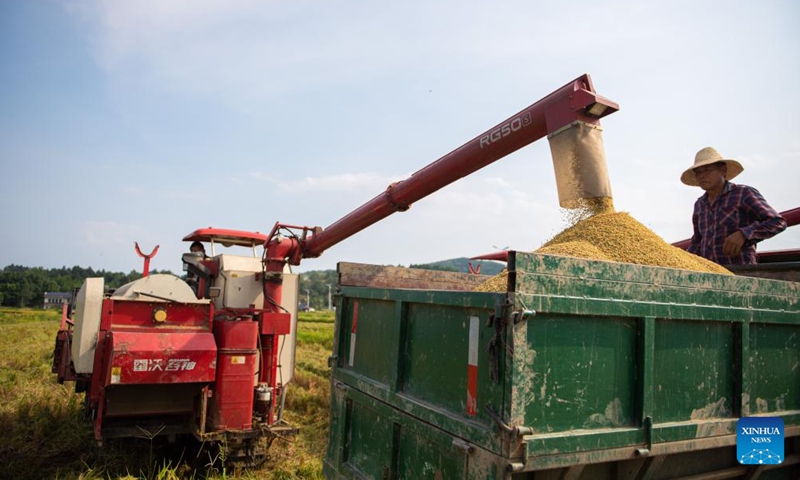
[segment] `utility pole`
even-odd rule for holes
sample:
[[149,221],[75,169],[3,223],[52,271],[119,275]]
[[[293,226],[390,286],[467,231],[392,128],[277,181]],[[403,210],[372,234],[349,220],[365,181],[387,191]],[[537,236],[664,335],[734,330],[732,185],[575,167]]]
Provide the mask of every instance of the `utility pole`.
[[310,310],[311,306],[310,295],[310,290],[308,289],[306,289],[307,299],[307,306]]
[[328,290],[328,310],[331,311],[332,311],[332,305],[331,288],[331,284],[327,284]]

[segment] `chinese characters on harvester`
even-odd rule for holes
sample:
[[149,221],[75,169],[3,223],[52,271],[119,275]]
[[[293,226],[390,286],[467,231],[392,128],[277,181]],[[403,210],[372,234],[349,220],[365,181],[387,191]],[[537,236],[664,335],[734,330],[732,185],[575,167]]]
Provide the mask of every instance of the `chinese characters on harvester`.
[[189,371],[194,369],[196,365],[196,362],[189,359],[135,359],[133,363],[133,372],[156,371]]

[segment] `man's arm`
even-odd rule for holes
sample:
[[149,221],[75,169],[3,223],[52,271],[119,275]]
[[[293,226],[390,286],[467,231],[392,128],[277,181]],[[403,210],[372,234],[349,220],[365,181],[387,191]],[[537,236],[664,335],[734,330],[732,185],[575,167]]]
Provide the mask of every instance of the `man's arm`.
[[745,237],[741,230],[737,230],[737,231],[730,235],[726,238],[723,244],[723,254],[728,256],[732,256],[739,255],[746,241]]
[[776,210],[769,205],[759,191],[751,187],[748,187],[742,198],[743,207],[748,213],[749,219],[753,221],[740,229],[746,240],[753,243],[773,237],[787,228],[787,223],[779,214]]

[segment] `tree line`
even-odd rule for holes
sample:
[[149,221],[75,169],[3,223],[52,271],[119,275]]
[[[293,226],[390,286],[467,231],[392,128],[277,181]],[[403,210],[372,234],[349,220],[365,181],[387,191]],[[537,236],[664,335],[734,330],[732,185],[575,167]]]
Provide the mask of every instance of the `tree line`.
[[[46,269],[41,267],[27,267],[13,264],[0,269],[0,305],[8,307],[42,307],[45,292],[71,292],[81,286],[86,278],[103,277],[105,286],[114,289],[142,277],[141,273],[133,270],[128,273],[106,271],[76,266]],[[328,309],[330,292],[332,301],[338,280],[336,270],[317,270],[300,274],[300,288],[298,303],[319,310]],[[408,268],[419,268],[467,272],[469,262],[465,257],[435,263],[412,265]],[[502,265],[483,262],[483,274],[493,275],[502,269]],[[172,274],[169,270],[152,270],[151,273],[161,273]]]
[[[111,288],[116,288],[142,277],[141,272],[133,271],[127,273],[98,270],[76,266],[47,269],[39,267],[27,267],[13,264],[0,269],[0,305],[10,307],[42,307],[45,292],[71,292],[75,289],[80,287],[86,278],[97,277],[103,277],[105,285]],[[171,272],[154,270],[150,273],[171,273]]]
[[[98,270],[77,266],[46,269],[41,267],[28,267],[12,264],[0,269],[0,306],[26,308],[39,308],[43,306],[45,292],[72,292],[76,289],[80,288],[86,278],[104,277],[104,286],[110,289],[114,289],[138,279],[142,277],[141,272],[135,271],[127,273]],[[310,271],[301,274],[299,303],[304,304],[311,300],[310,306],[317,310],[328,309],[328,294],[330,285],[331,296],[335,292],[337,276],[335,270]],[[152,274],[161,273],[172,274],[169,270],[151,270]]]
[[328,310],[328,296],[330,291],[332,305],[336,305],[333,297],[337,286],[338,278],[336,270],[319,270],[301,273],[298,297],[298,303],[301,305],[307,305],[316,310]]

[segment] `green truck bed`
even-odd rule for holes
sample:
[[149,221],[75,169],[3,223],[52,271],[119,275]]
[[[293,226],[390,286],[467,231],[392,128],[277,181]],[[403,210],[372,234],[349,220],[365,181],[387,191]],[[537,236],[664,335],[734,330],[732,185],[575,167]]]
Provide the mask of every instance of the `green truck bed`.
[[[510,252],[507,292],[474,292],[475,285],[486,278],[473,275],[341,263],[334,352],[331,358],[332,393],[330,435],[324,471],[327,478],[448,479],[525,479],[800,478],[800,283],[719,275],[655,267]],[[745,466],[736,461],[736,422],[741,416],[781,416],[785,425],[785,459],[781,465]]]

